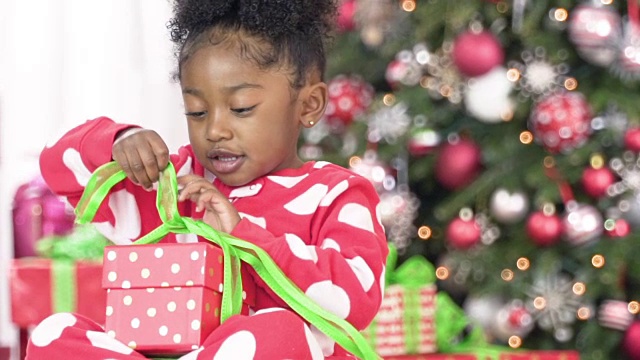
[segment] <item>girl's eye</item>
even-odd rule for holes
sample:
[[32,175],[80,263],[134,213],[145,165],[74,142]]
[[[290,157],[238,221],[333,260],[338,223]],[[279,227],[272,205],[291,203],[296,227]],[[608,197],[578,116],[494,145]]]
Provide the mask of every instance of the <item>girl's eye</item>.
[[187,112],[184,114],[188,117],[194,117],[199,118],[204,116],[208,113],[205,111],[197,111],[195,112]]
[[249,113],[252,110],[257,106],[255,105],[250,107],[236,108],[232,108],[231,111],[237,114],[242,115]]

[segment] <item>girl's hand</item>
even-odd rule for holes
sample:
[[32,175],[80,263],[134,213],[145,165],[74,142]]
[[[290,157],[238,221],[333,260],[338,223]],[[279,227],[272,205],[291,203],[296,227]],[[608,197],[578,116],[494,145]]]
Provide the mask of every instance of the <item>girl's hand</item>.
[[146,129],[135,128],[126,130],[120,134],[114,143],[112,149],[112,157],[122,168],[129,179],[135,183],[140,185],[147,189],[151,189],[154,182],[158,181],[160,172],[167,167],[169,160],[169,150],[165,142],[155,131]]
[[196,175],[191,174],[182,176],[178,178],[178,184],[183,186],[179,196],[179,201],[190,200],[196,204],[196,211],[205,211],[203,221],[215,229],[229,234],[241,220],[239,213],[227,198],[212,184],[204,178]]

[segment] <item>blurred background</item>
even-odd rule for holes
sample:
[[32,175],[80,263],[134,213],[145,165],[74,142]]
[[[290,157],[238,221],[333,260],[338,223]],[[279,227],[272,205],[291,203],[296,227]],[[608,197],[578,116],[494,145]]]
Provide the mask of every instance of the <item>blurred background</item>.
[[[105,115],[123,122],[129,122],[155,129],[163,136],[173,150],[188,140],[182,113],[182,101],[178,85],[171,78],[174,67],[173,48],[165,25],[171,15],[171,2],[162,0],[76,0],[36,1],[2,0],[0,6],[0,269],[5,275],[14,253],[13,208],[20,207],[25,208],[31,204],[23,200],[13,203],[19,186],[36,180],[39,174],[37,156],[45,144],[85,120]],[[7,277],[0,277],[0,346],[16,346],[17,333],[11,322]],[[19,231],[30,224],[19,226]]]
[[[383,221],[390,241],[399,250],[398,264],[415,255],[426,257],[435,267],[439,291],[446,292],[481,327],[490,341],[513,348],[579,350],[582,359],[640,359],[640,324],[637,320],[640,297],[640,192],[640,10],[637,0],[341,0],[339,28],[330,50],[327,73],[331,100],[325,119],[300,137],[300,155],[304,158],[334,161],[367,177],[376,185],[382,199]],[[85,0],[0,1],[0,254],[3,268],[14,255],[12,208],[18,187],[37,176],[37,155],[47,141],[76,124],[101,115],[153,128],[162,134],[173,149],[187,141],[177,86],[170,78],[174,68],[173,51],[165,25],[172,9],[166,0]],[[0,345],[16,346],[16,332],[9,315],[7,281],[0,278]]]

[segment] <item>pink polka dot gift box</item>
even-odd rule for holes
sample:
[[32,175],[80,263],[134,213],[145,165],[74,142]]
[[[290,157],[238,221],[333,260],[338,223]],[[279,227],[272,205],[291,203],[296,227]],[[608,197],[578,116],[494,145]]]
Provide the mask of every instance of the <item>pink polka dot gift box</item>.
[[[105,331],[128,346],[148,355],[178,355],[198,349],[209,334],[220,324],[223,287],[223,251],[212,243],[171,243],[105,247],[102,285],[107,291],[107,299]],[[242,314],[248,314],[248,307],[254,305],[255,286],[243,266],[240,273],[242,280]]]

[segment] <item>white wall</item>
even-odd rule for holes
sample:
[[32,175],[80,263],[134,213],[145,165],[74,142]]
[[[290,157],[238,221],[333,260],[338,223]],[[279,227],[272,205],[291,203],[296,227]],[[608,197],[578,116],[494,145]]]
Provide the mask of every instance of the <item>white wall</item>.
[[165,24],[169,20],[171,7],[168,0],[0,0],[0,275],[0,345],[15,345],[15,332],[9,321],[9,308],[6,275],[7,266],[13,250],[11,218],[12,196],[18,185],[38,173],[37,156],[44,145],[49,139],[87,119],[105,115],[122,122],[134,123],[154,129],[164,136],[171,150],[188,141],[178,85],[172,82],[170,74],[174,67],[173,50]]

